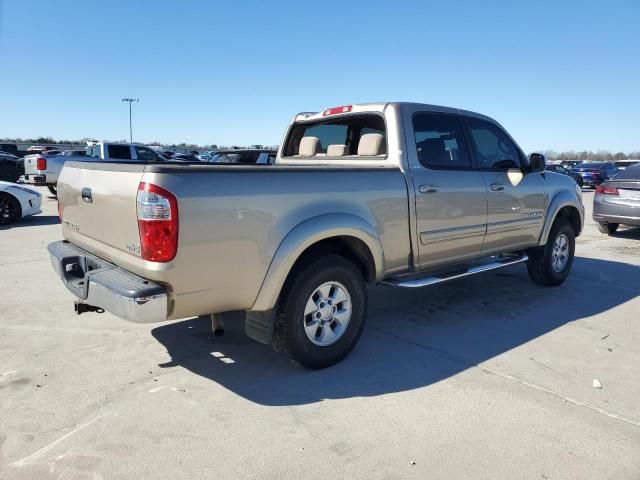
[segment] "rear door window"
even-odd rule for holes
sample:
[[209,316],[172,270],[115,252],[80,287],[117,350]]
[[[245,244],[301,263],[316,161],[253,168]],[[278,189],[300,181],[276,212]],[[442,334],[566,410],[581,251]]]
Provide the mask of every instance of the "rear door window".
[[483,169],[498,170],[518,169],[521,166],[519,150],[506,134],[499,127],[492,123],[479,119],[471,117],[466,118],[470,133],[472,148],[476,157],[479,167]]
[[108,155],[110,159],[115,159],[130,160],[132,159],[131,154],[131,149],[129,145],[108,145]]
[[436,113],[416,113],[413,118],[413,126],[418,159],[423,167],[431,169],[462,169],[471,168],[472,166],[465,139],[462,122],[458,116]]

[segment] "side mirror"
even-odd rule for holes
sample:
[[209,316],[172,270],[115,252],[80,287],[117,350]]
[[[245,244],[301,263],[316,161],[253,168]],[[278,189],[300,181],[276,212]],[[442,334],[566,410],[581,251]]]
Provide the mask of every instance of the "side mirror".
[[529,164],[531,172],[540,172],[545,170],[546,164],[546,159],[543,154],[536,153],[532,153],[529,157]]

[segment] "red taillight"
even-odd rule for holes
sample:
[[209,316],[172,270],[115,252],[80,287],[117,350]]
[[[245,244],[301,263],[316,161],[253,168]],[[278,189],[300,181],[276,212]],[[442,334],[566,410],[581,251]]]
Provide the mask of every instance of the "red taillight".
[[351,112],[353,107],[351,105],[348,105],[344,106],[335,107],[328,109],[323,112],[323,116],[325,116],[343,113],[347,113]]
[[153,184],[141,182],[138,189],[137,198],[137,214],[141,247],[141,255],[144,260],[156,262],[169,262],[176,256],[178,241],[178,206],[176,197],[170,192]]
[[46,170],[46,166],[47,164],[46,159],[42,157],[38,157],[36,162],[36,166],[37,170]]
[[608,186],[598,185],[595,191],[596,193],[612,195],[619,195],[619,192],[617,188]]

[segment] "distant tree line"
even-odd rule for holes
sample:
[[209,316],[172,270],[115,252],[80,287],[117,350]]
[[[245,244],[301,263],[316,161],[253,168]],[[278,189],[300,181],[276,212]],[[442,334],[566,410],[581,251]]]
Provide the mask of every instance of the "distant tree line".
[[613,153],[604,150],[600,150],[595,152],[591,151],[571,151],[557,152],[553,150],[547,150],[542,152],[548,160],[576,160],[599,161],[614,161],[632,159],[640,159],[640,151],[634,151],[627,153],[621,152]]

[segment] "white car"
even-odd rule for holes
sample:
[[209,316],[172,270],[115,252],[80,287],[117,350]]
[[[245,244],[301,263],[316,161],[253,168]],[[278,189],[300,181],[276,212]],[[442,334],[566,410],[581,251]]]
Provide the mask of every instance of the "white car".
[[24,217],[41,213],[42,196],[38,191],[11,182],[0,181],[0,225],[6,225]]

